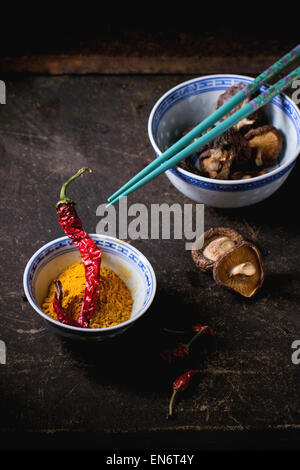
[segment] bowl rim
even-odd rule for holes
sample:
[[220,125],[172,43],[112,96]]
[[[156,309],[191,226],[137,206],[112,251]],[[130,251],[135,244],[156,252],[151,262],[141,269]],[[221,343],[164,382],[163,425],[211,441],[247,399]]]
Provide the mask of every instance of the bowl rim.
[[123,322],[109,327],[99,328],[85,328],[73,326],[61,323],[44,313],[39,307],[33,298],[28,288],[28,276],[33,263],[40,254],[50,246],[65,240],[70,240],[68,236],[59,237],[48,242],[41,247],[31,256],[26,265],[23,276],[23,286],[26,297],[33,308],[41,317],[59,327],[79,333],[95,334],[103,332],[104,333],[109,332],[128,326],[139,318],[148,310],[152,303],[156,294],[157,282],[155,272],[152,265],[143,253],[128,243],[115,237],[103,234],[88,233],[90,237],[114,242],[118,242],[130,247],[130,249],[136,252],[141,258],[145,260],[148,268],[151,273],[153,281],[153,287],[150,299],[147,305],[141,308],[139,312],[134,316]]
[[[180,175],[176,174],[177,172],[190,178],[194,178],[196,180],[213,185],[222,185],[226,186],[239,185],[248,185],[249,181],[254,183],[258,181],[262,181],[267,178],[275,175],[295,163],[300,151],[300,139],[294,155],[290,160],[268,172],[266,174],[251,178],[252,179],[225,180],[210,178],[202,176],[192,173],[177,166],[166,171],[173,170],[174,175],[180,179]],[[152,146],[157,154],[160,156],[162,152],[158,147],[154,139],[152,132],[152,125],[155,112],[161,103],[172,93],[181,87],[203,79],[212,79],[220,77],[229,78],[244,78],[253,81],[255,78],[246,75],[225,73],[223,74],[214,74],[199,76],[189,80],[180,83],[170,89],[161,96],[154,105],[150,113],[148,120],[148,136]],[[297,112],[300,119],[300,109],[295,104],[291,98],[284,93],[281,94]],[[190,182],[186,184],[194,184]]]

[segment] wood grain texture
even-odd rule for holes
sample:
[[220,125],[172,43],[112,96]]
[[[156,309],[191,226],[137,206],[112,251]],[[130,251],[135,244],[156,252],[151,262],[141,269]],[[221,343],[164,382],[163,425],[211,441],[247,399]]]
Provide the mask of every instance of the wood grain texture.
[[[70,76],[50,77],[32,76],[7,79],[7,104],[0,107],[1,209],[1,256],[0,337],[7,345],[7,365],[0,365],[0,447],[101,448],[111,447],[148,448],[152,446],[189,448],[192,444],[201,448],[225,448],[251,445],[287,446],[296,441],[300,425],[300,396],[299,367],[291,363],[291,343],[299,337],[300,227],[292,202],[298,199],[299,168],[297,164],[286,184],[269,199],[255,206],[236,210],[205,209],[205,227],[222,226],[233,228],[260,247],[264,256],[266,276],[264,286],[255,298],[247,300],[216,286],[210,277],[199,271],[184,248],[184,240],[137,240],[131,242],[149,258],[157,275],[158,287],[155,300],[146,316],[121,337],[102,344],[73,343],[54,335],[23,298],[22,275],[28,259],[44,243],[63,235],[57,220],[55,205],[61,183],[83,165],[94,169],[88,180],[81,178],[71,190],[86,231],[94,232],[97,224],[96,208],[117,188],[152,160],[154,154],[147,137],[147,119],[153,104],[169,88],[192,76],[140,76]],[[208,323],[216,332],[216,342],[203,338],[188,364],[201,369],[198,382],[176,405],[176,419],[167,421],[166,416],[172,380],[187,364],[171,370],[160,360],[159,352],[178,339],[165,333],[163,327],[189,330],[193,322]],[[149,208],[152,203],[190,203],[162,175],[129,198],[129,203],[140,202]],[[286,433],[293,433],[290,441]]]

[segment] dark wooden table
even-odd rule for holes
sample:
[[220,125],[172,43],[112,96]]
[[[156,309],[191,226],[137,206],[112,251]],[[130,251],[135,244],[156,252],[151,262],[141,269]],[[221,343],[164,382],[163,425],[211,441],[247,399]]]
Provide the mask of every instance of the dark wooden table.
[[[61,184],[78,168],[87,165],[94,169],[94,174],[81,179],[71,189],[84,225],[89,232],[95,232],[97,223],[96,208],[119,186],[153,159],[153,151],[147,136],[147,117],[157,97],[191,75],[71,76],[64,75],[59,77],[35,76],[6,77],[7,104],[0,107],[1,197],[1,284],[0,339],[7,344],[7,362],[0,365],[0,448],[64,448],[141,449],[162,448],[193,449],[298,447],[300,420],[300,367],[291,363],[291,343],[300,337],[299,291],[300,269],[300,228],[298,219],[299,181],[299,164],[293,171],[286,184],[268,200],[255,206],[236,210],[224,210],[205,207],[205,229],[215,226],[231,227],[258,244],[264,255],[266,275],[264,286],[254,299],[246,300],[215,285],[211,279],[196,268],[189,253],[184,248],[185,240],[139,240],[130,242],[149,258],[155,270],[158,284],[156,298],[146,315],[122,336],[108,342],[92,344],[67,340],[55,335],[24,299],[22,277],[25,266],[31,255],[46,242],[63,235],[57,220],[55,206]],[[163,328],[189,329],[195,321],[210,325],[216,332],[215,340],[203,337],[189,363],[202,371],[192,389],[177,402],[175,419],[166,419],[172,381],[188,364],[171,368],[160,360],[159,352],[178,338],[164,332]],[[189,203],[163,175],[130,197],[130,202],[140,202],[149,207],[153,203]]]

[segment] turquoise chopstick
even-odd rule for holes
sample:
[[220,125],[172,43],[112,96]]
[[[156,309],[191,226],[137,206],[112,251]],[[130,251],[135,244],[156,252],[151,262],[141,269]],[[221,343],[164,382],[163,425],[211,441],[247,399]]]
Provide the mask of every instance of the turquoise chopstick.
[[299,44],[275,63],[263,72],[250,83],[232,97],[229,101],[224,104],[189,132],[170,147],[157,158],[154,160],[112,195],[108,198],[108,202],[114,199],[124,191],[137,182],[143,177],[150,173],[173,155],[174,155],[187,145],[195,138],[196,138],[212,126],[224,116],[241,103],[244,99],[257,91],[262,84],[289,65],[300,56],[300,44]]
[[156,177],[170,168],[175,166],[181,161],[192,154],[205,145],[235,125],[242,119],[248,116],[255,111],[269,102],[277,95],[283,91],[291,85],[292,81],[300,76],[300,66],[292,72],[272,86],[267,89],[254,99],[241,108],[236,112],[197,140],[182,150],[174,156],[160,165],[160,166],[131,186],[115,198],[109,202],[106,207],[115,204],[120,198],[129,194],[138,189]]

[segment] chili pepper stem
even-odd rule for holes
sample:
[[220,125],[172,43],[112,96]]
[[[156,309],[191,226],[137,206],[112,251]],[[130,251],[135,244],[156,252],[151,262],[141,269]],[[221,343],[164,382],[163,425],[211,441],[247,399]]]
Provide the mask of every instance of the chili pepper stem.
[[184,344],[185,347],[189,350],[189,349],[192,344],[198,337],[199,336],[206,330],[208,329],[208,325],[204,326],[202,326],[204,327],[200,329],[192,338],[188,343]]
[[186,331],[179,330],[175,330],[167,328],[163,328],[163,332],[164,331],[168,333],[180,334],[184,334],[185,332]]
[[169,408],[169,416],[172,416],[173,412],[173,408],[174,400],[178,390],[174,388],[173,387],[173,392],[171,398],[170,397]]
[[56,205],[56,207],[61,204],[67,204],[74,203],[71,199],[66,196],[66,190],[70,183],[76,179],[82,174],[86,171],[88,171],[92,174],[92,170],[91,169],[87,167],[84,167],[79,170],[71,177],[64,183],[61,189],[60,195],[60,199]]

